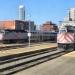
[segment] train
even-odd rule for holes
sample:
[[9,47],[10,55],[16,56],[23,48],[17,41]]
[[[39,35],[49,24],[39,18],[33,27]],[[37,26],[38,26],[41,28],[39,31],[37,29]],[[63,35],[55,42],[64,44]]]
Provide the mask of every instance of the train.
[[57,35],[57,39],[58,49],[66,51],[73,50],[75,49],[75,26],[69,25],[64,25],[66,26],[61,26],[59,29],[59,31]]
[[[21,43],[28,42],[29,36],[28,38],[28,33],[30,32],[23,30],[11,30],[5,29],[7,30],[0,30],[0,42],[3,43]],[[56,42],[57,32],[43,31],[36,30],[34,31],[30,31],[31,34],[30,39],[31,42],[37,42],[46,41],[55,40]]]
[[0,30],[0,42],[3,43],[14,43],[19,42],[17,43],[22,42],[28,41],[27,40],[27,35],[26,31],[22,30]]

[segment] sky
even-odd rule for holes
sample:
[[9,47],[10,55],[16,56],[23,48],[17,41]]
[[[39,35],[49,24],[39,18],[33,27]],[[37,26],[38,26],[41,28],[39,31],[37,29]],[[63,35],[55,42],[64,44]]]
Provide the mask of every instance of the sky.
[[[75,6],[75,0],[0,0],[0,20],[11,20],[18,19],[18,9],[20,8],[18,8],[20,4],[26,5],[25,6],[26,16],[26,20],[30,19],[30,20],[34,21],[36,25],[40,25],[46,22],[47,21],[51,21],[56,24],[59,24],[59,21],[63,21],[64,17],[68,16],[68,11],[70,8],[74,8]],[[31,16],[28,16],[29,15]]]

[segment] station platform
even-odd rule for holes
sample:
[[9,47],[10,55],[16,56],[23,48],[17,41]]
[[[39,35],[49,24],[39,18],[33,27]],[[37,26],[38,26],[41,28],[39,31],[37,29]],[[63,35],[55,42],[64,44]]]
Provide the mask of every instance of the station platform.
[[[27,52],[34,51],[42,49],[50,48],[57,47],[57,44],[55,43],[41,43],[37,44],[34,44],[29,47],[30,46],[26,46],[22,48],[13,49],[9,50],[1,50],[0,53],[0,57],[5,56],[16,54]],[[2,46],[7,46],[5,45],[4,45]],[[10,46],[11,46],[11,45],[10,44]]]
[[24,44],[1,44],[0,42],[0,48],[5,47],[15,46],[22,45],[26,45]]
[[69,53],[63,56],[67,57],[75,57],[75,51]]

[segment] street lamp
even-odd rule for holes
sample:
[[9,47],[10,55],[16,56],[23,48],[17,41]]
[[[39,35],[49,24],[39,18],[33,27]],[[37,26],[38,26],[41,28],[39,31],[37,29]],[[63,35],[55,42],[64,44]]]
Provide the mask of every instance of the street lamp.
[[30,42],[31,38],[31,34],[30,30],[31,32],[30,23],[30,19],[29,22],[29,29],[28,33],[29,41],[29,48],[30,46]]
[[28,24],[28,28],[29,26],[28,33],[28,44],[30,48],[31,36],[31,26],[30,15],[27,16],[29,17]]

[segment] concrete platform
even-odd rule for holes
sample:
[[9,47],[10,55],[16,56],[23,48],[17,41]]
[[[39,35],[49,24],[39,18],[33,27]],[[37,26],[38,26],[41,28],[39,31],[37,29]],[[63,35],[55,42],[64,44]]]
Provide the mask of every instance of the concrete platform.
[[35,51],[41,49],[49,48],[56,47],[57,47],[57,44],[55,43],[40,43],[42,44],[38,43],[40,44],[31,45],[31,47],[25,46],[27,47],[14,49],[8,50],[1,50],[0,53],[0,57],[10,55],[22,53],[26,52]]
[[20,45],[24,45],[22,44],[0,44],[0,49],[2,47],[11,46]]
[[57,58],[49,61],[41,64],[28,69],[27,69],[23,71],[21,71],[13,75],[75,75],[75,51],[70,53]]

